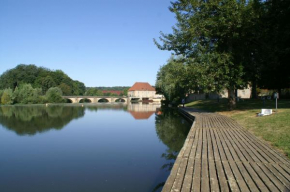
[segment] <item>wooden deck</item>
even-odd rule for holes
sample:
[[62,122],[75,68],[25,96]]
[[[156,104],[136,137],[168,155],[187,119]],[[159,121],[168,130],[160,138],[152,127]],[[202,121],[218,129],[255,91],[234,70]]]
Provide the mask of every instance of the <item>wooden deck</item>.
[[244,192],[251,191],[290,191],[290,162],[287,158],[247,131],[233,120],[224,116],[213,113],[207,113],[195,112],[191,109],[185,108],[186,114],[190,117],[194,116],[195,120],[184,144],[179,154],[168,178],[163,188],[162,192],[175,192],[180,191],[184,192],[197,191],[201,192],[214,191],[240,191]]

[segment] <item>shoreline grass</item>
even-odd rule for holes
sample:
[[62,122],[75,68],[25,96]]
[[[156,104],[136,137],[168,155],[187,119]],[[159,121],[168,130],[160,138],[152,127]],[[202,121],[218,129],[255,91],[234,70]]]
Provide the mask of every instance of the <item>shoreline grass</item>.
[[[184,106],[194,108],[210,112],[216,112],[223,115],[227,116],[233,119],[249,131],[259,138],[261,138],[266,141],[277,149],[284,153],[290,159],[290,100],[278,100],[278,110],[275,109],[275,100],[266,100],[264,105],[263,100],[253,99],[245,99],[242,101],[237,102],[237,106],[235,110],[231,111],[227,110],[227,99],[223,99],[219,102],[216,100],[199,100],[188,103]],[[273,109],[273,114],[268,116],[258,117],[257,118],[257,114],[260,113],[262,108]]]

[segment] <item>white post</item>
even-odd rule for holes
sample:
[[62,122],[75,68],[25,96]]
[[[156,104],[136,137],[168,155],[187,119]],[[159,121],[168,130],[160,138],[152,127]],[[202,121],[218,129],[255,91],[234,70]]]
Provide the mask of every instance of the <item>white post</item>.
[[279,95],[276,91],[276,93],[274,93],[274,97],[276,100],[276,112],[277,110],[277,101],[279,97]]

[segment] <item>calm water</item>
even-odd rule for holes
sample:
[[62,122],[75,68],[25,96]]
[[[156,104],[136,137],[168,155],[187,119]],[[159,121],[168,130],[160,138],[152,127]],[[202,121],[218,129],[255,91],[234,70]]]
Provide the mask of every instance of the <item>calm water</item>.
[[157,105],[105,105],[94,106],[90,105],[78,106],[72,105],[48,106],[0,106],[0,192],[65,192],[128,191],[137,192],[160,191],[169,174],[176,157],[183,144],[190,127],[190,123],[180,117],[176,111],[167,111],[163,110],[161,115],[155,115]]

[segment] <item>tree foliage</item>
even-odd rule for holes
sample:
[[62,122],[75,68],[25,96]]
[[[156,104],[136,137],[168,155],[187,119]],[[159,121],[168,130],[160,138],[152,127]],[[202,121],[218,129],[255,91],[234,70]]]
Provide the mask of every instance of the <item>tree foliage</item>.
[[[161,33],[160,41],[153,39],[159,49],[164,50],[172,51],[177,55],[183,55],[187,63],[186,67],[188,78],[193,77],[194,82],[191,82],[189,87],[182,85],[173,88],[176,92],[180,92],[179,88],[182,87],[184,92],[197,87],[201,88],[206,92],[214,91],[218,92],[225,88],[229,90],[229,99],[231,109],[235,104],[235,99],[234,90],[245,87],[250,81],[255,88],[257,81],[260,86],[276,88],[283,87],[290,87],[289,63],[289,34],[290,30],[288,18],[290,10],[289,1],[282,0],[282,1],[273,0],[263,1],[256,0],[244,1],[234,0],[200,1],[194,0],[190,1],[178,0],[171,4],[170,11],[176,15],[177,23],[173,28],[173,32],[170,34]],[[161,71],[171,67],[163,66],[157,76],[157,85],[161,84],[158,80],[161,75]],[[173,80],[169,78],[165,78],[163,84],[171,84]],[[183,74],[178,74],[179,68],[171,68],[179,75],[185,76]],[[276,78],[271,78],[270,71],[274,72]],[[169,61],[166,65],[173,65]],[[175,79],[182,78],[175,75]]]
[[159,93],[163,94],[166,99],[166,101],[171,101],[175,103],[179,103],[180,100],[185,97],[188,84],[190,80],[188,78],[189,76],[185,74],[188,72],[188,67],[185,62],[184,64],[184,59],[181,57],[172,57],[168,60],[167,64],[161,67],[157,74],[156,86],[156,90],[158,94]]
[[10,89],[5,89],[2,94],[1,99],[1,103],[5,105],[7,104],[8,105],[13,104],[13,98],[14,100],[13,96],[13,92],[12,89],[8,88]]
[[62,97],[63,94],[60,88],[56,87],[51,87],[46,93],[46,98],[49,103],[60,103],[64,102],[64,99]]
[[103,92],[102,91],[97,89],[98,88],[88,88],[85,93],[86,96],[103,96]]
[[16,67],[5,72],[0,76],[0,89],[10,88],[14,90],[15,88],[20,86],[23,84],[30,84],[34,88],[41,88],[44,95],[48,89],[52,87],[58,87],[63,90],[64,95],[83,95],[85,92],[85,85],[81,82],[72,80],[67,74],[60,70],[52,71],[48,69],[42,67],[38,67],[34,65],[27,65],[21,64]]
[[16,103],[27,104],[31,104],[42,103],[43,101],[42,96],[41,98],[42,92],[43,91],[39,88],[34,88],[30,85],[32,84],[23,84],[18,87],[16,87],[13,94],[15,99],[14,102]]

